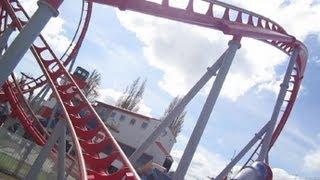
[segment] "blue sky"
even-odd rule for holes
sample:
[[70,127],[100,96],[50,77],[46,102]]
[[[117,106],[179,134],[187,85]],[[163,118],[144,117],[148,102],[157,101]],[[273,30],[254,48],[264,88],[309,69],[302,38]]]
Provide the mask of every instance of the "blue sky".
[[[107,6],[95,5],[90,28],[77,60],[77,64],[91,70],[96,69],[103,75],[100,100],[112,103],[119,96],[126,86],[139,76],[148,80],[141,111],[154,117],[160,117],[174,96],[184,94],[201,76],[205,71],[227,47],[227,42],[231,38],[216,31],[128,12],[122,12]],[[279,84],[287,64],[287,58],[279,51],[265,44],[248,39],[244,39],[221,94],[214,109],[189,172],[188,179],[202,179],[207,176],[216,175],[230,159],[235,151],[238,152],[270,118]],[[320,6],[318,1],[306,0],[287,1],[267,0],[239,2],[231,0],[227,2],[244,7],[264,15],[279,22],[289,33],[304,41],[309,50],[310,56],[302,88],[295,106],[283,133],[271,152],[270,156],[271,164],[277,179],[287,179],[297,175],[301,177],[320,177],[320,128],[318,120],[318,114],[320,82],[320,62],[319,55],[320,43],[319,39],[320,25],[315,20],[320,18]],[[57,54],[61,54],[72,37],[80,12],[80,0],[74,1],[65,0],[59,18],[53,19],[43,33]],[[172,152],[177,161],[181,155],[199,114],[208,92],[208,86],[201,91],[187,108],[188,112],[183,129]],[[39,68],[36,69],[31,56],[27,54],[15,71],[30,71],[35,75],[39,73]],[[36,7],[33,0],[23,0],[23,4],[32,13]],[[175,1],[177,6],[184,6],[184,1]],[[198,6],[199,11],[204,7]]]

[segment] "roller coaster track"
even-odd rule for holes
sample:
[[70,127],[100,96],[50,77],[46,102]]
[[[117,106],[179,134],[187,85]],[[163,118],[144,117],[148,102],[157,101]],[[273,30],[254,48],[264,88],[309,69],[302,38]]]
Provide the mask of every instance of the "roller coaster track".
[[[42,41],[42,46],[37,45],[33,45],[31,50],[45,75],[38,79],[32,79],[37,84],[21,91],[27,91],[34,87],[38,87],[46,82],[50,85],[56,97],[64,112],[65,119],[69,124],[70,132],[76,146],[80,173],[83,180],[92,175],[96,178],[112,178],[117,179],[125,177],[134,179],[138,177],[129,162],[112,136],[74,81],[71,75],[66,71],[65,67],[71,60],[77,53],[84,38],[85,32],[78,40],[80,46],[75,46],[70,56],[62,63],[55,55],[42,36],[39,36],[38,41]],[[185,8],[178,8],[170,6],[170,0],[164,0],[160,3],[157,3],[144,0],[88,0],[88,3],[98,3],[117,7],[121,10],[129,10],[182,22],[213,29],[220,31],[227,35],[251,38],[264,42],[279,49],[291,57],[294,49],[298,49],[299,53],[294,66],[294,70],[291,76],[290,85],[287,92],[285,103],[282,108],[282,114],[273,134],[270,149],[276,141],[284,127],[289,117],[297,97],[304,74],[308,56],[307,50],[303,43],[297,40],[286,32],[279,24],[265,17],[244,9],[240,8],[215,0],[205,0],[208,4],[207,11],[203,13],[194,11],[194,4],[198,1],[190,0]],[[1,12],[1,21],[8,21],[8,14],[18,29],[21,29],[26,22],[20,20],[16,14],[20,12],[28,17],[18,1],[12,1],[5,0],[0,3],[2,7]],[[122,162],[123,166],[118,172],[112,174],[100,173],[109,167],[115,159]],[[112,145],[113,153],[105,159],[96,155],[104,150],[108,145]],[[4,90],[11,95],[9,100],[16,103],[21,102],[11,98],[14,94],[10,84],[6,83]],[[31,127],[25,127],[28,132],[32,131],[36,132],[38,127],[24,119]],[[88,121],[94,121],[97,125],[93,130],[87,127]],[[223,13],[216,15],[214,9],[217,7],[223,9]],[[78,98],[79,104],[72,103],[73,96]],[[48,58],[41,57],[46,52],[52,57]],[[98,138],[98,134],[103,134],[105,138],[101,140]],[[63,79],[67,84],[62,84],[58,83]],[[98,139],[98,142],[92,142],[94,138]],[[259,145],[254,152],[255,154],[261,145]],[[86,111],[86,115],[79,115]],[[39,132],[34,135],[35,136],[43,133]],[[38,141],[44,137],[37,137]],[[24,111],[22,107],[20,111]]]
[[[63,63],[64,66],[67,66],[76,58],[81,47],[88,29],[92,13],[92,3],[85,0],[83,0],[81,13],[78,25],[75,33],[67,49],[63,54],[60,59]],[[44,75],[42,75],[36,78],[34,78],[23,73],[22,72],[22,76],[28,81],[22,84],[21,83],[22,90],[23,88],[23,93],[31,93],[36,89],[43,86],[45,83],[46,85],[46,79]],[[30,18],[24,9],[23,9],[21,4],[17,1],[17,5],[21,10],[21,11],[27,19],[31,19]],[[43,39],[42,37],[43,41],[45,41],[44,37]]]
[[[297,40],[296,40],[294,36],[290,35],[278,24],[270,19],[255,13],[226,3],[216,0],[202,0],[208,3],[207,11],[201,13],[194,10],[195,4],[200,1],[193,0],[189,0],[186,8],[179,8],[170,6],[170,0],[163,0],[159,3],[143,0],[89,0],[89,1],[119,8],[121,10],[130,10],[154,16],[182,22],[199,26],[218,30],[227,35],[252,38],[269,44],[279,49],[288,55],[291,56],[295,48],[297,48],[299,52],[298,57],[295,62],[294,69],[292,73],[289,88],[288,87],[285,103],[282,108],[282,114],[279,122],[273,134],[269,150],[276,141],[284,127],[289,117],[298,94],[303,77],[308,57],[308,51],[304,44]],[[252,158],[257,152],[260,147],[260,144],[255,150],[250,158]],[[222,13],[217,13],[214,9],[223,9]],[[249,159],[245,165],[249,162]]]
[[[30,106],[24,97],[19,85],[18,87],[18,85],[14,75],[12,75],[13,83],[11,83],[8,81],[4,84],[3,89],[9,103],[10,103],[12,111],[11,113],[11,117],[16,118],[19,120],[24,129],[34,140],[37,144],[43,146],[47,141],[47,140],[50,136],[50,134],[46,129],[40,122],[32,110]],[[76,170],[72,170],[72,166],[74,159],[74,158],[69,155],[67,155],[66,164],[67,169],[71,170],[71,174],[75,176],[76,178],[76,172],[73,172]],[[54,148],[52,152],[50,155],[53,159],[57,159],[57,152]]]
[[[29,82],[37,84],[31,88],[28,84],[22,85],[17,83],[16,79],[14,77],[13,80],[14,84],[9,82],[6,83],[3,88],[5,94],[0,93],[1,98],[1,102],[8,101],[11,105],[14,110],[13,116],[17,116],[21,122],[27,132],[32,136],[36,143],[40,145],[44,145],[48,136],[50,136],[46,130],[39,121],[35,115],[29,104],[22,95],[27,91],[22,91],[21,87],[28,86],[27,92],[35,89],[41,86],[46,82],[44,74],[39,78],[36,79],[23,73],[22,74],[26,79],[30,79],[34,82]],[[70,55],[65,56],[64,66],[68,65],[72,59],[76,57],[76,55],[80,48],[83,41],[88,28],[92,10],[92,3],[84,3],[82,10],[86,12],[85,20],[84,25],[81,25],[84,20],[80,19],[78,29],[77,27],[77,32],[81,29],[80,37],[76,37],[78,33],[75,34],[74,38],[65,54],[69,51],[71,52]],[[0,33],[4,32],[8,25],[8,15],[5,9],[1,8],[0,15]],[[28,19],[30,18],[22,7],[20,3],[16,0],[16,5],[20,8],[15,8],[15,11],[19,12],[21,11]],[[73,47],[71,46],[77,38],[78,39],[76,45]],[[30,113],[27,113],[23,110],[26,109]],[[38,80],[44,77],[44,81]],[[41,36],[42,41],[46,40]],[[24,105],[25,106],[20,106],[20,103]],[[36,55],[35,58],[39,58]],[[84,5],[87,4],[87,6]]]
[[[58,102],[61,107],[76,149],[79,167],[80,179],[94,178],[99,179],[107,178],[112,179],[138,179],[138,176],[119,146],[105,125],[95,111],[64,66],[50,48],[42,36],[39,36],[35,42],[40,43],[37,45],[33,44],[31,50],[42,70]],[[21,30],[26,22],[22,21],[17,15],[17,12],[24,11],[17,1],[11,0],[13,1],[1,1],[1,4],[5,9],[18,29]],[[111,173],[106,173],[106,170],[115,163],[120,163],[118,171]],[[109,156],[102,158],[99,157],[99,153],[103,152],[108,148],[110,152]],[[92,128],[87,127],[89,122],[96,124],[96,127]],[[34,131],[33,126],[26,126],[26,131]],[[75,96],[78,102],[77,104],[73,103]],[[21,121],[27,121],[25,118]],[[64,83],[60,84],[63,79]],[[36,139],[42,139],[40,137]]]
[[[44,145],[50,135],[39,121],[29,104],[24,97],[23,94],[31,92],[47,83],[44,75],[37,78],[34,78],[26,74],[21,73],[24,80],[18,84],[14,78],[13,79],[14,84],[9,82],[4,85],[3,89],[5,93],[0,93],[0,102],[8,101],[14,111],[11,115],[19,120],[23,126],[25,130],[34,140],[38,145]],[[60,59],[66,67],[73,59],[75,59],[80,48],[82,44],[86,33],[88,29],[91,17],[92,11],[92,3],[85,1],[83,1],[81,14],[78,26],[75,34],[68,48]],[[8,14],[2,7],[0,13],[1,14],[0,19],[0,34],[7,28],[8,24]],[[21,4],[17,1],[17,7],[21,7],[15,11],[20,11],[24,14],[27,19],[31,19],[23,8]],[[67,155],[67,169],[71,170],[72,166],[72,162],[75,160],[69,155]],[[56,159],[56,149],[51,156]],[[76,174],[75,169],[71,171],[71,174]],[[43,37],[42,39],[44,42],[45,40]],[[19,105],[23,103],[23,106]],[[80,29],[82,31],[79,33]],[[29,82],[24,82],[29,80]],[[24,90],[20,89],[24,88]]]
[[[37,144],[42,145],[44,145],[46,141],[47,137],[49,137],[50,136],[46,130],[39,121],[36,117],[30,106],[23,96],[22,90],[21,90],[20,86],[16,80],[14,75],[12,75],[12,82],[7,81],[4,85],[3,88],[4,94],[1,94],[6,98],[1,101],[2,102],[7,101],[10,103],[12,111],[11,115],[19,120],[24,128],[34,140]],[[1,8],[0,15],[1,13],[0,24],[0,31],[1,33],[5,31],[8,25],[8,16],[7,11],[4,10],[6,9]]]

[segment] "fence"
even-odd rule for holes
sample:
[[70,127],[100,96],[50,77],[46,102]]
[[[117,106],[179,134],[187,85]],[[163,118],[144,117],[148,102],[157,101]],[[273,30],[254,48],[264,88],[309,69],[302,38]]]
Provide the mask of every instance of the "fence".
[[[10,132],[6,129],[0,126],[0,171],[6,174],[18,179],[22,179],[26,176],[28,172],[38,155],[42,147],[37,145],[33,142],[26,139],[16,134]],[[49,157],[45,162],[39,174],[38,179],[42,180],[53,179],[57,179],[56,165],[56,161]],[[67,179],[75,179],[69,175]]]

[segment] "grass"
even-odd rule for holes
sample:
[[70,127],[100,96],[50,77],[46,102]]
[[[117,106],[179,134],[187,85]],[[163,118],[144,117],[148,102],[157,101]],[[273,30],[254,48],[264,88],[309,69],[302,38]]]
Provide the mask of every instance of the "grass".
[[18,180],[18,179],[14,177],[1,172],[0,173],[0,180]]
[[[19,162],[18,160],[6,154],[2,153],[0,153],[0,171],[4,172],[8,172],[13,173],[17,166]],[[29,171],[31,167],[29,164],[25,163],[24,163],[19,171],[19,177],[23,176],[22,177],[26,176]],[[51,174],[41,171],[38,177],[39,180],[44,180],[49,179],[53,176]],[[4,179],[13,180],[18,179],[11,176],[7,176],[9,175],[0,172],[0,179]],[[17,174],[16,176],[18,176]],[[11,178],[8,178],[9,177]]]

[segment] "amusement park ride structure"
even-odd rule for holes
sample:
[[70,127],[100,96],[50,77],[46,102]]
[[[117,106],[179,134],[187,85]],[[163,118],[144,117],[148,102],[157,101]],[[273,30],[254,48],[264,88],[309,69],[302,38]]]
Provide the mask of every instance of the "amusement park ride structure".
[[[0,63],[0,84],[2,88],[0,95],[0,102],[9,102],[11,109],[11,115],[20,121],[25,131],[29,133],[34,141],[43,148],[25,179],[35,179],[45,159],[49,156],[57,157],[58,164],[58,179],[64,179],[65,169],[70,168],[70,162],[75,161],[78,166],[78,179],[140,179],[134,168],[137,160],[181,112],[210,79],[215,76],[213,84],[177,169],[172,178],[179,180],[184,179],[187,171],[229,70],[237,51],[241,46],[241,38],[252,38],[266,43],[282,51],[290,57],[289,62],[271,118],[223,170],[215,179],[224,179],[231,170],[244,156],[251,149],[255,150],[235,177],[237,179],[272,179],[272,173],[268,163],[268,153],[278,138],[287,121],[297,96],[303,77],[307,61],[308,53],[305,45],[286,32],[279,24],[265,17],[241,8],[216,0],[204,0],[207,4],[207,11],[203,13],[196,12],[193,7],[199,0],[189,0],[187,7],[183,9],[170,6],[171,0],[163,0],[158,3],[145,0],[83,0],[82,13],[78,27],[72,42],[62,58],[58,58],[40,33],[51,17],[58,16],[58,9],[64,0],[39,0],[38,9],[30,19],[18,0],[0,0],[0,46],[1,50]],[[229,47],[190,90],[173,110],[131,156],[127,158],[105,125],[84,95],[75,77],[68,72],[67,66],[74,63],[89,26],[93,3],[101,4],[116,7],[122,10],[129,10],[213,29],[233,37],[229,43]],[[37,88],[42,88],[41,93],[50,88],[64,117],[56,126],[55,130],[51,135],[39,122],[37,118],[25,97],[26,94],[32,94]],[[12,72],[29,48],[44,74],[36,79],[23,74],[25,81],[18,83]],[[71,136],[76,150],[76,155],[72,157],[65,154],[65,139],[66,133]],[[7,41],[14,29],[21,31],[7,47]],[[107,171],[115,162],[120,163],[120,167],[114,172]],[[221,15],[214,15],[215,6],[224,10]],[[105,156],[100,155],[107,147],[111,152]],[[95,123],[94,127],[89,126],[90,121]]]

